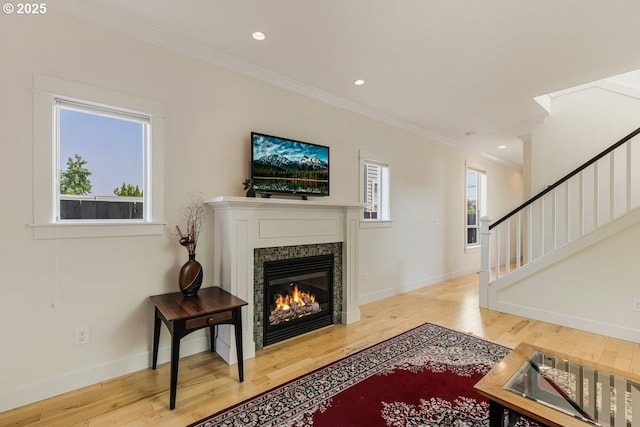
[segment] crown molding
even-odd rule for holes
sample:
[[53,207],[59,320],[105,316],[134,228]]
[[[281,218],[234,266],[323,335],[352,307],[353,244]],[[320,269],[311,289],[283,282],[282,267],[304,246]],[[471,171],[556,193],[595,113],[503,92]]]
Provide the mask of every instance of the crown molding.
[[339,108],[356,113],[369,118],[424,137],[460,150],[475,152],[492,160],[513,167],[520,167],[510,162],[467,147],[462,142],[423,128],[354,102],[350,101],[296,80],[292,79],[238,59],[202,45],[166,32],[124,16],[106,12],[97,8],[87,1],[75,0],[58,0],[51,7],[67,15],[74,16],[152,44],[205,62],[238,74],[243,75],[324,103]]
[[598,81],[588,83],[563,90],[557,91],[547,95],[548,97],[553,98],[567,95],[592,88],[598,88],[622,95],[640,99],[640,87],[634,86],[610,79],[603,79]]

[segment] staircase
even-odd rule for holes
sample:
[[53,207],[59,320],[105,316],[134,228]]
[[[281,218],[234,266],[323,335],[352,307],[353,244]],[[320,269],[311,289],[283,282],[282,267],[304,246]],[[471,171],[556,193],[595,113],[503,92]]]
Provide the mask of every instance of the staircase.
[[[626,301],[612,302],[624,309],[624,318],[613,327],[602,326],[607,322],[604,317],[594,322],[589,312],[562,310],[550,293],[564,299],[567,305],[576,304],[583,299],[581,293],[597,292],[590,287],[582,289],[574,283],[565,291],[563,287],[573,280],[566,266],[558,267],[563,261],[577,270],[583,269],[576,258],[580,252],[630,227],[640,226],[640,144],[640,127],[495,222],[485,217],[481,219],[481,234],[480,307],[516,314],[640,342],[640,328],[628,328],[630,324],[640,325],[640,313],[631,313],[632,301],[629,295],[619,297]],[[536,292],[545,292],[552,302],[547,306]],[[596,301],[586,300],[586,305],[591,305],[591,313],[598,310]],[[640,277],[634,286],[637,292],[633,297],[640,298]],[[562,269],[562,274],[554,276],[549,272]],[[610,254],[614,246],[606,249]],[[515,299],[510,294],[519,295]]]

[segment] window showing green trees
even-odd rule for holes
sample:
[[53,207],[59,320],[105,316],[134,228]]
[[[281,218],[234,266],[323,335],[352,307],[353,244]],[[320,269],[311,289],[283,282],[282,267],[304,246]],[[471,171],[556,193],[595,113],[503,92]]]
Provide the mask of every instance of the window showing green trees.
[[148,136],[149,119],[122,111],[68,101],[58,101],[56,105],[56,113],[58,129],[59,171],[58,179],[59,184],[58,219],[63,220],[77,220],[144,219],[144,194],[145,146]]
[[127,184],[123,182],[121,187],[114,189],[114,195],[121,197],[142,197],[143,194],[138,185]]
[[88,162],[76,153],[73,157],[68,157],[66,165],[66,170],[61,171],[60,176],[60,194],[77,195],[86,195],[91,193],[92,185],[89,177],[93,174],[85,166]]

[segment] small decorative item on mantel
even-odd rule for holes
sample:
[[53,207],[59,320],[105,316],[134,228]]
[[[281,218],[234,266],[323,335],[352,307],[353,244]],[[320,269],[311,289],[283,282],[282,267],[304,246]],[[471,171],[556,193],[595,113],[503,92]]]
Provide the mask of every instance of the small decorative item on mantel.
[[256,197],[256,193],[254,189],[253,188],[253,180],[249,178],[244,181],[243,180],[244,189],[246,192],[246,197]]
[[200,231],[204,218],[204,209],[200,200],[193,201],[185,210],[184,215],[186,219],[186,233],[183,233],[179,226],[175,226],[181,239],[179,241],[181,245],[187,248],[188,254],[188,261],[184,264],[180,270],[178,279],[181,292],[185,296],[192,296],[196,295],[201,286],[203,277],[203,270],[202,266],[195,258],[196,254],[195,252]]

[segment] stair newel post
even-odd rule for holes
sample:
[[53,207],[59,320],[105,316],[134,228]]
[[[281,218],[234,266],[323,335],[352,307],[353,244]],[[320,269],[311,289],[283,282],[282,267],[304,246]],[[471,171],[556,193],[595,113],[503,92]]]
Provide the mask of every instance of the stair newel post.
[[490,253],[490,233],[489,226],[492,220],[488,217],[485,216],[480,219],[480,232],[481,260],[479,275],[479,307],[488,308],[488,288],[491,280],[490,261],[489,255]]

